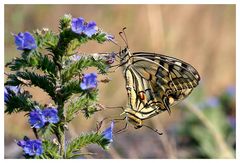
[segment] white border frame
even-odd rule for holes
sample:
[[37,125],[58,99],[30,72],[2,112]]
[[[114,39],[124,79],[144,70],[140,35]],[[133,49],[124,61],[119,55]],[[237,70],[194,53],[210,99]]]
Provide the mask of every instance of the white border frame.
[[[150,0],[152,1],[146,0],[137,1],[129,0],[116,0],[112,1],[108,0],[64,0],[59,1],[55,0],[25,0],[0,0],[0,6],[1,16],[0,14],[1,21],[0,28],[1,32],[0,47],[0,53],[1,57],[0,64],[1,69],[0,70],[0,74],[4,76],[4,58],[3,60],[4,54],[4,5],[7,4],[236,4],[236,45],[239,43],[239,30],[238,32],[239,26],[239,1],[237,0],[179,0]],[[1,121],[0,126],[0,159],[7,162],[10,161],[17,161],[11,159],[4,159],[4,99],[4,94],[3,96],[4,88],[4,80],[3,82],[4,77],[1,77],[0,84],[0,98],[1,96],[0,105],[0,111],[1,109],[0,117]],[[239,118],[239,113],[238,109],[239,104],[238,99],[240,99],[239,85],[240,81],[238,71],[236,71],[236,124],[237,122],[236,129],[236,159],[230,160],[206,160],[210,162],[214,161],[236,161],[240,158],[239,143],[239,131],[240,131],[238,122]],[[239,53],[239,47],[237,46],[236,47],[236,70],[240,70]],[[114,161],[110,159],[107,160],[101,159],[96,160],[104,163]],[[174,161],[189,162],[193,160],[182,159],[183,160],[166,160],[169,161]],[[86,160],[80,159],[82,160],[70,160],[73,161],[97,161],[95,160]],[[158,161],[167,161],[165,160],[152,159],[150,160],[154,162]],[[142,162],[148,161],[144,159],[145,160],[136,160]],[[24,161],[33,161],[33,160],[24,160]],[[116,161],[124,161],[122,160],[113,160]],[[52,160],[44,160],[47,161],[54,161]],[[132,159],[130,161],[137,161]],[[195,161],[202,161],[200,160],[194,160]],[[59,161],[65,161],[64,159]],[[22,160],[18,160],[18,161],[22,161]],[[34,160],[37,161],[41,160]]]

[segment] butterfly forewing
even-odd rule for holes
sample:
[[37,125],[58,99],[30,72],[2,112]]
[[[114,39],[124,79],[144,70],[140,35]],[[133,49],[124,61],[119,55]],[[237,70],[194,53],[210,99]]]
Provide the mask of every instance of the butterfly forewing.
[[175,58],[153,53],[133,53],[133,59],[134,57],[133,65],[134,69],[139,72],[143,78],[150,79],[150,83],[156,91],[162,91],[168,96],[173,97],[175,101],[181,100],[188,96],[191,92],[193,88],[197,86],[200,79],[198,72],[190,65],[180,60]]

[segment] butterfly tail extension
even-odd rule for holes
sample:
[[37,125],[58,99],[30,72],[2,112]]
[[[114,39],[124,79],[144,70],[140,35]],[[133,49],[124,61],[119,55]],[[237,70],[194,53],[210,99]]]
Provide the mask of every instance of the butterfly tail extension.
[[168,111],[169,115],[171,115],[171,110],[169,106],[169,100],[166,96],[164,97],[163,98],[163,103],[166,110]]

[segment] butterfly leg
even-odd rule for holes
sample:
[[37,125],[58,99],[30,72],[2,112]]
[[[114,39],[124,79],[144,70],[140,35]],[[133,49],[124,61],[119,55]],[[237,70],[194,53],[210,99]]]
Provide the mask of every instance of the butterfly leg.
[[158,130],[146,125],[143,125],[143,126],[148,128],[155,132],[159,135],[160,135],[164,134],[158,131]]
[[124,127],[116,132],[115,133],[115,134],[119,134],[126,131],[128,128],[128,123],[126,123]]
[[113,118],[116,117],[120,117],[118,116],[110,116],[112,117],[107,117],[103,118],[100,122],[97,122],[96,127],[96,129],[97,133],[100,129],[104,121],[108,120],[109,121],[113,121],[116,123],[119,123],[114,121],[119,121],[125,120],[126,117],[122,118]]
[[109,109],[114,109],[119,108],[123,110],[124,112],[124,107],[120,106],[116,106],[110,107],[108,105],[108,107],[101,104],[96,104],[97,108],[98,106],[98,111]]
[[116,67],[116,68],[110,71],[107,72],[109,73],[113,73],[117,71],[121,66],[122,65],[118,64],[116,65],[111,66],[108,68],[111,68]]

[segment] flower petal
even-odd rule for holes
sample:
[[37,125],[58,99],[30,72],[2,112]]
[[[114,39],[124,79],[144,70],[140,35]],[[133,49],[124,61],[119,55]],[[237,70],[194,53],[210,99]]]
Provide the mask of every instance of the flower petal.
[[78,18],[74,18],[72,19],[72,23],[71,27],[72,31],[78,34],[80,34],[85,30],[84,19],[80,17]]
[[25,32],[24,35],[24,45],[23,45],[25,49],[30,49],[28,50],[35,49],[37,48],[36,43],[34,38],[29,32]]
[[59,122],[58,111],[57,109],[52,107],[47,107],[49,108],[44,109],[42,112],[46,122],[53,123],[58,123]]
[[96,88],[97,86],[97,74],[95,73],[90,73],[88,74],[84,74],[82,81],[80,85],[81,89],[85,90],[90,89]]
[[94,21],[90,21],[87,25],[84,31],[84,35],[85,33],[88,37],[92,37],[92,35],[96,34],[96,33],[98,29],[95,22]]
[[23,149],[25,153],[26,154],[30,156],[38,156],[42,154],[43,153],[42,142],[41,140],[37,139],[36,140],[24,139],[25,140],[21,140],[17,142],[17,146],[18,145],[23,148]]
[[109,140],[109,142],[113,142],[113,131],[114,123],[112,120],[110,127],[103,131],[102,134],[104,137],[105,138]]
[[18,48],[16,49],[21,50],[23,50],[24,41],[23,38],[23,33],[21,32],[19,33],[17,34],[19,35],[15,35],[14,33],[15,44]]
[[18,50],[32,50],[37,48],[36,41],[35,43],[35,38],[30,34],[32,33],[27,32],[23,33],[21,32],[19,33],[17,34],[19,35],[14,35],[15,41],[15,45],[16,45]]
[[16,94],[18,94],[20,91],[20,87],[18,86],[5,86],[4,89],[4,101],[6,104],[9,100],[9,99],[11,92],[9,91],[11,91]]
[[32,127],[36,128],[40,128],[44,126],[46,122],[45,117],[44,117],[41,109],[37,108],[36,109],[30,112],[29,117],[29,122]]

